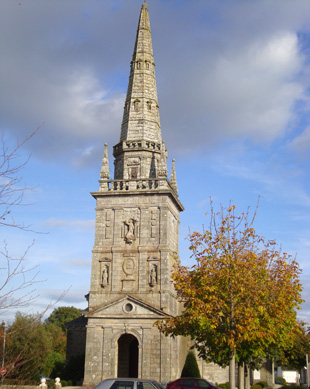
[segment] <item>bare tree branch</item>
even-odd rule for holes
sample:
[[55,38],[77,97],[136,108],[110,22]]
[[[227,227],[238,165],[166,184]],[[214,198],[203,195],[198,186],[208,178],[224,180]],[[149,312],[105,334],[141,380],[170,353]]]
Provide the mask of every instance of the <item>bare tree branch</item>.
[[21,182],[23,178],[20,173],[29,161],[30,155],[21,162],[20,160],[21,156],[21,148],[38,132],[42,125],[40,125],[36,130],[22,140],[21,141],[17,138],[16,143],[11,149],[8,146],[3,132],[2,134],[0,144],[0,227],[5,226],[17,228],[22,230],[31,231],[30,226],[23,223],[20,223],[15,220],[12,214],[13,207],[30,205],[25,203],[24,202],[24,196],[26,192],[34,190]]

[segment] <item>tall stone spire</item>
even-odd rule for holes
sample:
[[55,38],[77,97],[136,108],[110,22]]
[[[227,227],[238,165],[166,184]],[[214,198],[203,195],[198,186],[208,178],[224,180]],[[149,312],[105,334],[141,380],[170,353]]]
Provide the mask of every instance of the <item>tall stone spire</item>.
[[168,179],[167,164],[167,149],[162,139],[157,94],[155,71],[148,6],[144,1],[141,8],[130,70],[128,86],[124,109],[119,143],[113,147],[114,165],[114,179],[108,179],[108,157],[104,154],[99,192],[122,192],[126,193],[134,191],[168,191],[173,197],[182,211],[183,207],[178,198],[175,176],[175,170],[172,176],[172,181]]
[[[95,238],[92,256],[91,284],[88,299],[84,386],[93,387],[104,379],[112,376],[148,378],[159,381],[169,381],[180,376],[180,368],[185,357],[187,339],[164,337],[154,325],[155,321],[178,315],[181,307],[177,300],[171,277],[174,265],[178,259],[179,243],[179,213],[185,209],[178,198],[174,161],[169,181],[167,169],[167,149],[161,135],[150,25],[147,5],[144,1],[141,10],[131,66],[119,143],[113,147],[114,163],[114,177],[109,180],[109,171],[107,146],[105,146],[98,191],[91,193],[96,200],[96,215]],[[72,342],[73,352],[77,351]]]
[[147,3],[142,3],[134,50],[132,58],[130,74],[121,130],[120,141],[145,139],[150,141],[161,142],[161,133],[158,107],[155,68],[152,45],[150,24]]

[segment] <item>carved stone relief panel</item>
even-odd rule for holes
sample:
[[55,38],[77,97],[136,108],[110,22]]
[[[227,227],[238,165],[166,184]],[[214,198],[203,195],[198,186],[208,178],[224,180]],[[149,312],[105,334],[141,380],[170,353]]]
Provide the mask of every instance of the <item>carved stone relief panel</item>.
[[140,214],[140,210],[137,208],[134,208],[130,209],[124,209],[123,215],[121,235],[125,242],[125,243],[131,245],[138,237],[139,239]]
[[135,269],[135,258],[129,257],[130,258],[125,258],[122,267],[126,277],[131,277],[134,275]]
[[123,272],[122,283],[122,290],[125,291],[132,291],[135,289],[136,281],[136,268],[137,270],[136,259],[135,254],[124,254],[124,257],[122,267]]
[[112,239],[113,235],[113,221],[112,223],[113,211],[111,210],[107,210],[105,214],[105,238],[108,239]]
[[159,236],[159,211],[157,208],[151,210],[151,226],[150,230],[151,238],[158,238]]

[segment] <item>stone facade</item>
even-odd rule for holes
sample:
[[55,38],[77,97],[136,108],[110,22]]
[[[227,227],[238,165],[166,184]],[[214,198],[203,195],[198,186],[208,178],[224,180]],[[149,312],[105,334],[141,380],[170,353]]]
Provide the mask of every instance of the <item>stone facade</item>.
[[162,335],[154,325],[155,321],[180,313],[180,306],[176,299],[174,288],[170,278],[173,266],[178,260],[179,222],[179,212],[184,209],[178,197],[174,162],[170,181],[167,177],[167,150],[161,134],[150,26],[147,4],[143,3],[141,11],[131,67],[119,143],[113,148],[114,162],[114,179],[110,179],[107,144],[105,148],[100,175],[99,190],[91,194],[96,200],[96,218],[95,241],[93,251],[90,292],[88,298],[87,328],[84,385],[94,385],[109,377],[137,377],[153,379],[159,381],[168,381],[179,377],[187,353],[187,340],[183,338],[173,338]]
[[[106,378],[117,377],[138,377],[167,382],[180,377],[190,343],[188,339],[181,337],[164,337],[153,324],[158,320],[179,314],[181,310],[171,279],[172,266],[178,262],[179,228],[179,213],[184,209],[179,199],[174,159],[172,164],[171,177],[167,179],[167,149],[162,139],[156,86],[155,69],[147,4],[143,3],[141,10],[131,67],[119,142],[113,147],[114,165],[114,179],[110,179],[108,148],[105,144],[98,191],[91,194],[96,200],[96,217],[95,240],[92,259],[91,282],[88,298],[87,324],[77,321],[68,322],[68,340],[67,357],[82,354],[86,334],[84,386],[94,386]],[[216,366],[199,361],[202,376],[214,382],[224,382],[228,380],[228,372]]]

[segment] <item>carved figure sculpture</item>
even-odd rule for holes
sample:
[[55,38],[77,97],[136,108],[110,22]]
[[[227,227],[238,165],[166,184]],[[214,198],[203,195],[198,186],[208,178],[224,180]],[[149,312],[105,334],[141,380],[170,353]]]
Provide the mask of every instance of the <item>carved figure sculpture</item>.
[[150,286],[152,286],[152,287],[156,285],[157,281],[157,266],[154,264],[153,263],[150,273]]
[[124,222],[127,229],[127,230],[125,233],[125,239],[127,243],[132,243],[135,238],[135,229],[134,220],[132,219],[127,219],[129,220],[125,220]]
[[109,281],[109,269],[108,265],[104,265],[103,267],[101,279],[101,285],[102,287],[106,287],[108,285]]
[[55,388],[57,388],[57,389],[62,387],[62,384],[60,382],[60,378],[56,377],[58,378],[55,378]]

